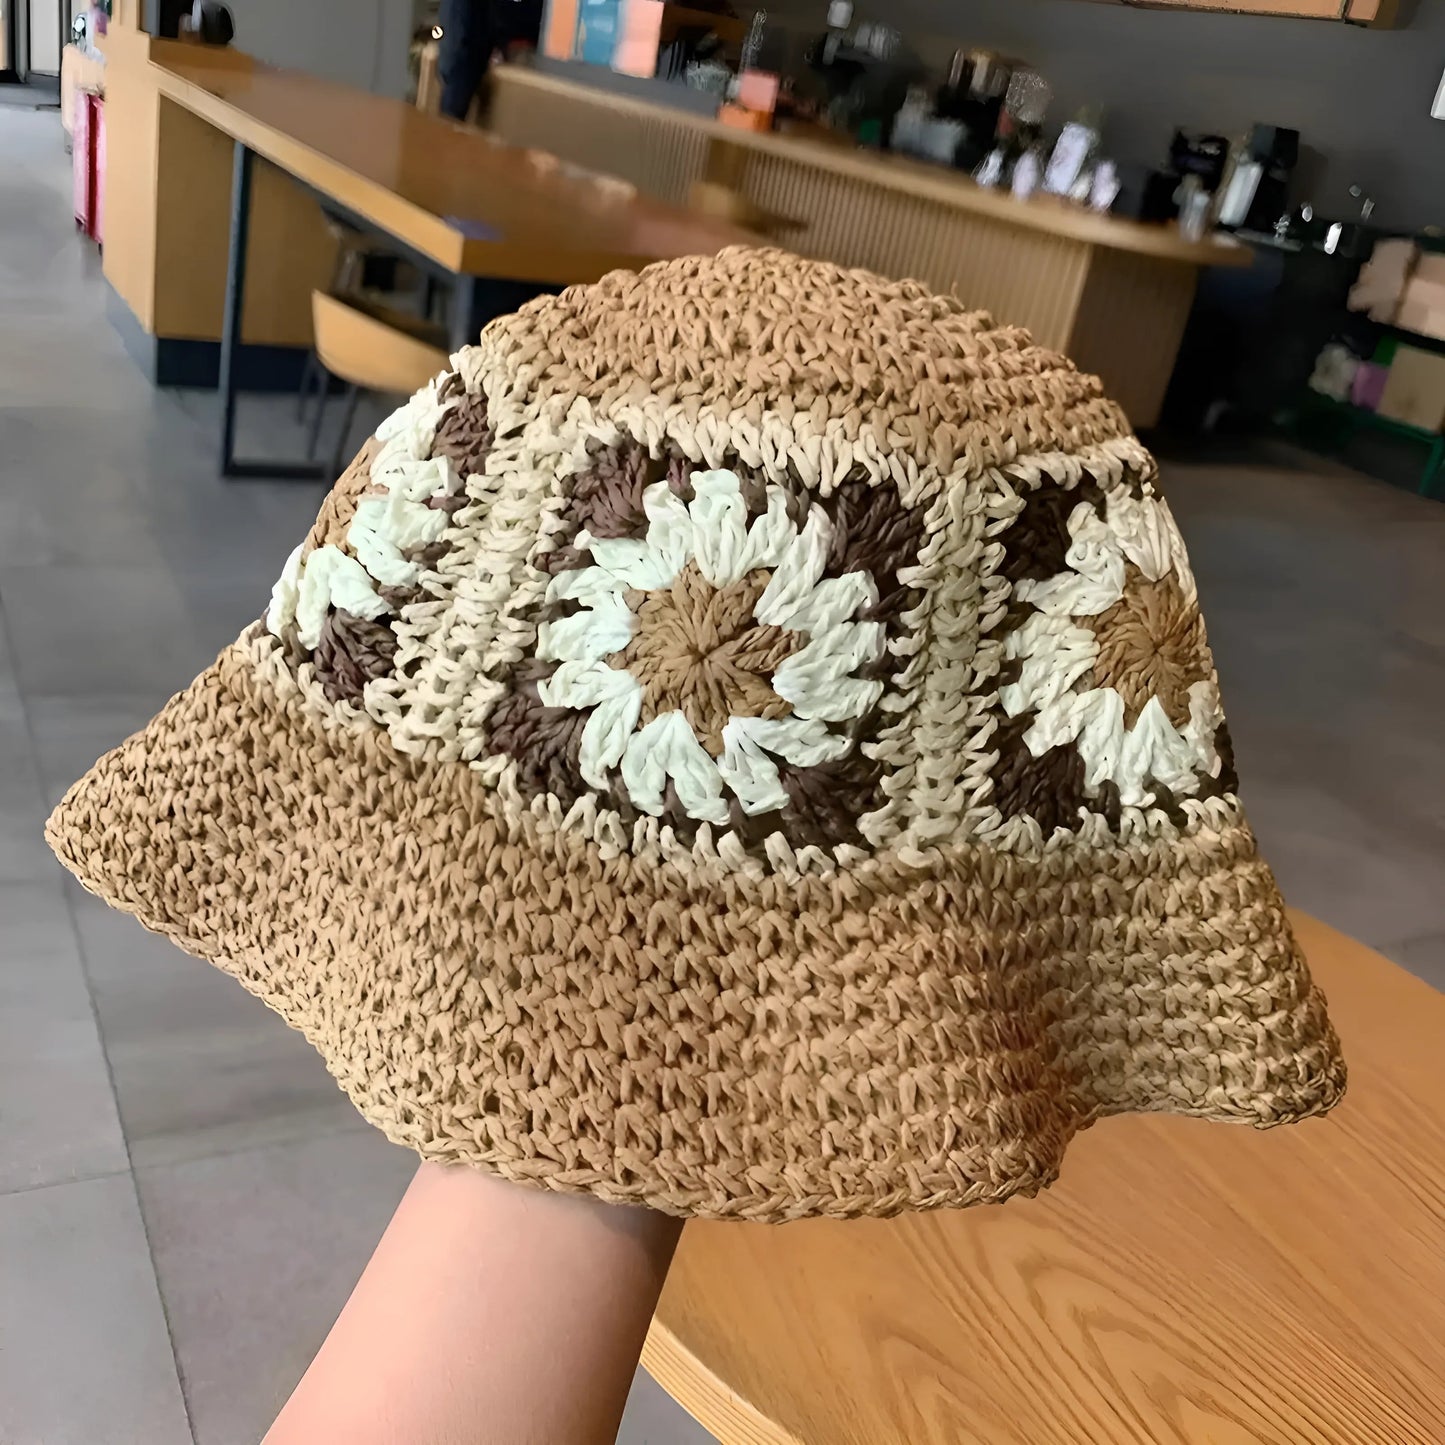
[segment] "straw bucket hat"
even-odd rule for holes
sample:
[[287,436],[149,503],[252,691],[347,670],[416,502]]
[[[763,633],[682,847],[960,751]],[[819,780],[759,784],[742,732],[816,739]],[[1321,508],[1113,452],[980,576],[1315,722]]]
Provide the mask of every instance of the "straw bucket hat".
[[1218,690],[1186,554],[1147,455],[1095,381],[1018,331],[924,289],[771,251],[739,249],[609,276],[505,316],[380,428],[337,484],[258,621],[158,717],[78,782],[49,822],[50,843],[87,888],[230,973],[308,1037],[365,1117],[423,1158],[478,1166],[512,1180],[690,1215],[776,1221],[965,1205],[1035,1191],[1054,1179],[1071,1135],[1104,1115],[1150,1109],[1267,1126],[1328,1110],[1345,1087],[1338,1045],[1241,810]]

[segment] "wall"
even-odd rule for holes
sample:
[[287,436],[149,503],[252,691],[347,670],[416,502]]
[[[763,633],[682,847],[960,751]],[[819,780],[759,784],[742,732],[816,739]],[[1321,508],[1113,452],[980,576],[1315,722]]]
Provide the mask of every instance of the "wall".
[[59,6],[56,0],[28,0],[30,48],[29,55],[29,67],[31,71],[55,75],[59,73],[61,44]]
[[[1360,183],[1377,201],[1376,221],[1391,226],[1445,225],[1445,121],[1432,120],[1428,111],[1445,66],[1445,0],[1418,0],[1407,29],[1379,31],[1321,21],[1165,10],[1053,0],[858,0],[857,17],[886,19],[902,31],[930,64],[942,70],[954,45],[980,45],[1026,58],[1050,78],[1056,92],[1050,120],[1060,122],[1086,103],[1104,104],[1106,148],[1125,162],[1161,163],[1174,126],[1235,136],[1255,121],[1296,128],[1315,155],[1301,180],[1321,213],[1354,216],[1347,187]],[[818,30],[824,0],[768,0],[769,13]]]
[[408,89],[407,57],[412,25],[412,0],[226,0],[235,18],[237,47],[270,64],[298,69],[385,95],[403,97]]

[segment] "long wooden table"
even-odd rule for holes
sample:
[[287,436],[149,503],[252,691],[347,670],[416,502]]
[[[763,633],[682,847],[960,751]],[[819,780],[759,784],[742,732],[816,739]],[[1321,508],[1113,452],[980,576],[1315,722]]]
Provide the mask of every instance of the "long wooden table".
[[643,1356],[649,1371],[726,1445],[1400,1445],[1438,1445],[1445,1440],[1445,996],[1322,924],[1296,915],[1297,932],[1329,1001],[1351,1071],[1348,1096],[1330,1117],[1264,1133],[1176,1117],[1107,1119],[1073,1142],[1059,1183],[1033,1201],[875,1222],[756,1225],[696,1222],[687,1226]]
[[359,227],[387,234],[399,252],[451,285],[449,328],[454,349],[467,343],[479,286],[491,279],[565,285],[593,281],[608,272],[674,256],[715,252],[728,244],[757,242],[749,232],[643,196],[629,185],[402,104],[304,74],[255,65],[240,69],[184,57],[184,47],[171,47],[164,60],[152,60],[159,92],[235,141],[228,270],[221,354],[222,472],[230,476],[315,475],[309,464],[244,462],[235,458],[236,359],[243,306],[254,159],[263,157],[298,180]]

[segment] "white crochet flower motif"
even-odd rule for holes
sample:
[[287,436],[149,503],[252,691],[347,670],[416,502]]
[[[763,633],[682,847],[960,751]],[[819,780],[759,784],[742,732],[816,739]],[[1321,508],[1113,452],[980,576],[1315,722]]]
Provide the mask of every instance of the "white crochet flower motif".
[[1200,776],[1217,776],[1222,765],[1214,741],[1223,716],[1183,542],[1163,499],[1113,494],[1102,512],[1082,501],[1070,515],[1066,571],[1045,580],[1020,580],[1013,596],[1037,609],[1005,639],[1004,659],[1018,663],[1018,679],[1000,689],[1000,703],[1008,716],[1035,715],[1023,741],[1036,758],[1056,746],[1073,744],[1084,764],[1084,789],[1093,796],[1106,781],[1118,786],[1120,804],[1145,808],[1155,801],[1151,782],[1182,796],[1198,792]]
[[459,483],[446,459],[429,456],[433,437],[441,411],[434,381],[388,418],[376,431],[382,445],[371,467],[372,492],[358,499],[346,538],[349,551],[330,543],[306,552],[304,542],[291,553],[273,590],[265,622],[269,631],[278,637],[294,623],[299,644],[308,649],[317,647],[330,608],[374,621],[391,610],[376,590],[377,586],[404,587],[415,584],[423,569],[409,554],[439,539],[449,524],[449,513],[428,506],[425,499],[454,493]]
[[[853,738],[834,726],[861,719],[881,697],[882,682],[856,677],[857,669],[883,656],[884,624],[855,616],[878,601],[876,584],[864,570],[824,578],[834,528],[821,507],[813,505],[800,529],[789,516],[785,489],[772,483],[765,488],[765,511],[750,521],[740,479],[728,469],[692,473],[693,500],[685,502],[663,480],[647,487],[642,497],[649,526],[643,539],[607,539],[580,530],[573,546],[591,554],[591,564],[556,576],[548,586],[547,602],[580,604],[574,613],[539,626],[537,657],[559,665],[538,691],[546,707],[591,710],[580,739],[580,773],[590,787],[606,790],[616,769],[633,804],[645,814],[662,815],[669,780],[687,816],[717,826],[729,822],[728,792],[750,817],[771,812],[789,804],[778,761],[799,769],[836,761],[852,750]],[[648,594],[667,593],[687,567],[701,575],[698,585],[738,601],[739,589],[766,583],[750,608],[753,623],[797,639],[768,681],[779,702],[770,716],[730,715],[720,730],[720,746],[706,747],[685,711],[675,707],[642,721],[648,678],[636,676],[628,659],[609,664],[632,643]]]

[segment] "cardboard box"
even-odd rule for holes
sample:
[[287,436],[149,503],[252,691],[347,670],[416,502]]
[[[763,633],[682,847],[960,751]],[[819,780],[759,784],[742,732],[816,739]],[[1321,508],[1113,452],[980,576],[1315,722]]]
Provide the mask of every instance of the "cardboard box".
[[1436,306],[1423,302],[1402,302],[1396,314],[1393,324],[1404,330],[1419,335],[1445,340],[1445,306]]
[[1402,304],[1413,303],[1437,309],[1445,309],[1445,280],[1435,281],[1416,275],[1408,283],[1402,295]]
[[1434,253],[1422,252],[1417,259],[1412,275],[1412,279],[1436,285],[1445,286],[1445,253]]
[[1433,432],[1445,430],[1445,356],[1402,344],[1397,351],[1378,406],[1379,415]]
[[1387,238],[1376,244],[1368,261],[1362,266],[1346,303],[1351,311],[1366,312],[1377,322],[1386,323],[1393,321],[1401,297],[1419,258],[1419,249],[1415,242],[1400,238]]

